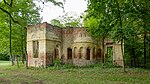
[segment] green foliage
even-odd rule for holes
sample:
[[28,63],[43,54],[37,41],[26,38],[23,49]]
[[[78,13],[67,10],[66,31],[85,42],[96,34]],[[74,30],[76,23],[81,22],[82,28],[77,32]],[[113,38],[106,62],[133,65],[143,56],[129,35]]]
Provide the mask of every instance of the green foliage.
[[[15,55],[24,55],[26,51],[26,29],[28,25],[39,23],[41,22],[39,11],[39,10],[43,9],[41,8],[36,6],[35,2],[37,1],[31,0],[19,0],[21,1],[15,0],[1,0],[0,3],[0,22],[1,20],[0,27],[0,46],[0,51],[1,53],[5,51],[7,53],[9,53]],[[40,1],[38,2],[43,4],[44,7],[45,3],[49,2],[53,3],[53,4],[58,6],[63,7],[63,6],[62,2],[58,2],[55,0],[47,0],[41,1],[43,0],[37,0]],[[9,27],[10,29],[10,24],[12,25],[11,28],[12,27],[10,31]],[[8,52],[11,50],[13,52]],[[11,19],[11,24],[10,22]]]
[[116,23],[116,19],[117,20],[114,16],[113,14],[114,12],[112,9],[113,5],[114,6],[111,0],[105,0],[101,1],[95,0],[89,0],[88,8],[86,16],[84,19],[84,25],[90,34],[90,36],[91,34],[93,38],[98,40],[99,41],[103,41],[101,40],[109,37],[110,39],[110,35],[112,34],[112,29]]
[[[61,2],[56,1],[58,0],[43,0],[46,2],[50,2],[57,6],[64,8],[63,7],[63,3]],[[64,0],[63,0],[64,2],[66,1]]]
[[77,15],[77,14],[70,12],[71,13],[67,13],[63,15],[58,17],[58,18],[52,20],[51,23],[53,25],[59,26],[62,27],[81,27],[82,25],[82,18]]
[[4,52],[5,53],[0,53],[0,60],[9,61],[10,55],[9,57],[8,53]]
[[51,22],[52,25],[56,26],[63,27],[63,23],[62,25],[59,20],[55,19],[54,18]]
[[[96,38],[100,36],[101,32],[97,32],[99,31],[97,19],[93,17],[91,17],[85,21],[84,24],[87,28],[86,28],[89,32],[90,36],[91,34],[93,38],[94,36],[95,39],[99,39],[100,38]],[[94,25],[93,26],[93,24],[94,24]]]
[[56,67],[56,68],[60,66],[61,66],[61,60],[59,59],[55,59],[54,62],[54,67]]
[[[141,0],[143,1],[137,0],[137,1],[135,0],[131,1],[129,0],[128,2],[124,4],[124,10],[123,14],[124,20],[124,26],[123,24],[124,29],[125,41],[126,39],[125,43],[126,59],[128,60],[127,63],[130,63],[131,66],[143,66],[144,62],[150,63],[150,61],[145,61],[148,60],[149,60],[149,51],[144,51],[149,49],[149,45],[145,46],[143,45],[149,40],[145,38],[148,38],[150,31],[149,33],[150,29],[149,31],[150,27],[150,25],[146,23],[149,23],[150,16],[149,18],[150,10],[149,12],[150,6],[150,1],[146,0]],[[146,36],[144,36],[144,33],[146,33]],[[148,42],[146,43],[149,43],[150,41]],[[143,53],[148,53],[146,54]],[[145,39],[147,40],[144,40]]]
[[[12,47],[11,49],[13,54],[16,55],[21,55],[22,52],[26,53],[25,52],[26,40],[26,29],[25,27],[29,24],[39,23],[40,21],[40,16],[38,12],[38,9],[35,4],[32,0],[24,1],[25,0],[18,1],[14,0],[12,1],[12,5],[6,5],[10,3],[10,2],[6,0],[6,3],[3,2],[5,1],[0,2],[1,10],[3,9],[4,10],[8,12],[0,11],[1,15],[0,20],[1,20],[0,27],[0,31],[3,33],[0,33],[0,37],[2,38],[0,41],[0,52],[6,51],[8,53],[10,49],[9,47],[10,45],[10,41],[9,43],[10,37],[11,39],[11,47]],[[9,27],[9,22],[10,18],[12,21],[11,26],[12,24],[12,30],[10,30],[9,29],[10,25]],[[10,36],[10,31],[11,31],[11,38]],[[11,17],[9,15],[10,13]]]
[[84,25],[88,27],[87,29],[92,36],[97,39],[107,37],[105,36],[109,36],[110,34],[114,41],[118,41],[118,42],[124,39],[125,53],[125,57],[126,63],[130,65],[135,64],[135,66],[140,66],[144,64],[145,63],[150,63],[150,57],[149,59],[150,53],[149,55],[150,45],[149,47],[150,43],[149,37],[150,33],[150,19],[150,1],[148,0],[88,0],[88,8],[86,17],[84,22],[85,24]]

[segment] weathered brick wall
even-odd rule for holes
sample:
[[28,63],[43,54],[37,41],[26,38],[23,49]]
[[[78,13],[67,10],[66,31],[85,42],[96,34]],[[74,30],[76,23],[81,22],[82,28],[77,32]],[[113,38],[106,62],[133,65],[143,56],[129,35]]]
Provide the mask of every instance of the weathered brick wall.
[[85,29],[83,28],[73,28],[73,38],[74,40],[78,38],[79,36],[78,37],[79,33],[81,34],[86,33],[87,33]]
[[46,28],[47,28],[46,31],[52,32],[60,39],[62,39],[62,28],[55,26],[52,25],[47,23]]
[[57,57],[61,58],[62,46],[62,29],[56,26],[53,26],[49,24],[47,24],[47,26],[46,31],[47,29],[46,34],[46,53],[47,59],[46,57],[47,62],[46,60],[47,65],[48,65],[52,64],[54,60],[55,50],[56,49],[58,49],[58,54],[59,56]]
[[[45,31],[46,23],[42,23],[44,24],[40,24],[29,26],[27,30],[27,47],[28,61],[28,65],[31,66],[36,66],[34,67],[41,66],[45,66],[46,64],[46,60],[45,62],[46,57],[45,52],[46,52],[45,49],[46,51],[45,46],[46,45],[45,38],[46,38],[45,35]],[[38,40],[39,44],[39,53],[38,58],[34,58],[33,55],[33,41],[36,41],[34,40]]]
[[[28,27],[27,32],[27,46],[28,58],[28,62],[29,66],[46,66],[51,65],[54,59],[55,49],[58,49],[58,54],[60,59],[62,55],[63,57],[64,55],[64,62],[68,62],[73,63],[77,65],[85,65],[94,63],[96,59],[94,55],[98,55],[95,53],[99,52],[96,50],[102,45],[98,46],[94,43],[96,43],[90,36],[84,28],[62,28],[55,26],[53,26],[47,23],[40,23],[42,24],[33,25]],[[113,48],[113,60],[114,64],[120,65],[121,67],[122,63],[121,50],[120,46],[121,47],[119,43],[113,43],[112,39],[105,39],[105,55],[107,51],[108,50],[106,50],[108,46],[112,46]],[[37,58],[33,58],[33,42],[34,40],[38,40],[39,42],[39,57]],[[73,49],[72,50],[72,60],[68,60],[67,55],[67,48]],[[79,51],[82,46],[83,48],[83,56],[80,60],[79,57]],[[87,48],[91,49],[90,50],[90,60],[87,60]],[[76,55],[75,52],[75,47],[76,49]],[[100,59],[99,60],[100,62]]]
[[[78,37],[82,34],[83,39],[87,34],[88,37],[88,35],[85,29],[83,28],[63,28],[65,29],[61,29],[63,30],[62,33],[62,38],[63,48],[63,52],[62,52],[65,57],[65,62],[70,62],[70,63],[74,60],[68,60],[67,55],[67,48],[71,48],[72,50],[72,59],[74,59],[74,49],[75,47],[80,48],[80,43],[79,46],[77,43],[75,46],[74,41],[78,38],[80,38]],[[82,45],[86,45],[87,47],[91,46],[91,44],[87,44],[86,42],[81,44]],[[86,53],[86,50],[84,50],[84,53]],[[86,46],[81,46],[81,47],[85,47]],[[78,62],[73,62],[76,63]]]
[[67,48],[71,48],[72,50],[73,38],[73,28],[66,28],[62,29],[62,47],[63,47],[62,51],[62,55],[64,55],[64,61],[67,62],[68,61],[67,58],[68,60],[67,55]]
[[[123,60],[121,50],[121,44],[119,43],[115,44],[114,45],[114,64],[118,66],[123,66]],[[123,48],[124,50],[124,45]],[[124,54],[124,51],[123,52]]]

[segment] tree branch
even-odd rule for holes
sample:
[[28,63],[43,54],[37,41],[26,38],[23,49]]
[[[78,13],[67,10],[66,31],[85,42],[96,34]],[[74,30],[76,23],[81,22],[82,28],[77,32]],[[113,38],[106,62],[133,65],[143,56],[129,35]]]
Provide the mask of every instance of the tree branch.
[[1,7],[0,6],[0,10],[1,10],[9,15],[13,22],[18,24],[21,25],[18,21],[16,21],[10,13],[6,10]]
[[3,0],[6,5],[10,6],[11,5],[7,3],[6,0]]
[[13,1],[14,0],[11,0],[10,5],[12,8]]
[[6,0],[3,0],[5,4],[11,7],[12,7],[13,1],[13,0],[10,1],[10,3],[7,3]]

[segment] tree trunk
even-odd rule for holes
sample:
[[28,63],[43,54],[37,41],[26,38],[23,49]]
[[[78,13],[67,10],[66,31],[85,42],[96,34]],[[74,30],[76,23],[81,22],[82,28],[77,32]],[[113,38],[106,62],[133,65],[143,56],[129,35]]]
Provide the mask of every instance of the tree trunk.
[[144,27],[144,67],[146,67],[146,32]]
[[104,36],[102,39],[102,53],[101,51],[102,62],[104,65]]
[[12,25],[11,18],[9,23],[10,25],[9,29],[10,27],[10,54],[12,65],[13,67],[14,63],[14,62],[12,54],[12,44],[11,46],[12,42],[11,44],[12,38]]
[[[135,54],[135,49],[134,44],[133,44],[132,51],[133,62],[133,66],[136,67],[136,62],[137,64]],[[135,42],[133,37],[133,43],[134,43]]]
[[17,54],[16,58],[18,69],[19,67],[19,61],[18,56]]
[[123,72],[125,72],[125,68],[124,57],[124,53],[123,48],[124,50],[123,45],[123,37],[121,40],[121,48],[122,58],[123,68]]
[[133,66],[136,67],[136,59],[135,54],[135,50],[136,49],[132,48],[132,52],[133,62]]
[[[28,56],[26,48],[26,45],[25,46],[25,50],[24,48],[25,53],[26,65],[27,70],[28,68]],[[27,31],[27,28],[24,28],[25,32],[24,36],[25,34],[25,45],[26,43],[27,45],[26,41],[27,37],[26,39],[27,35],[26,33],[27,33],[26,29]]]
[[22,27],[21,29],[22,31],[21,40],[22,44],[21,42],[22,55],[22,62],[24,65],[24,58],[25,60],[24,53],[24,47],[23,49],[24,45],[24,44],[23,40],[24,42],[23,36],[24,32]]
[[125,72],[125,68],[124,59],[123,46],[124,35],[122,25],[122,20],[121,16],[120,9],[119,5],[118,0],[116,0],[117,7],[119,19],[121,31],[122,32],[121,35],[121,48],[122,56],[122,60],[123,66],[122,64],[123,70],[123,72]]

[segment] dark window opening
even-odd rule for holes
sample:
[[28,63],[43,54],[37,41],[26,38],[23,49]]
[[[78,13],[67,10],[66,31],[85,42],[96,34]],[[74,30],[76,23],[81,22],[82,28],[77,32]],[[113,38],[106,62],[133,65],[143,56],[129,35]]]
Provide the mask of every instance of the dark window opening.
[[33,41],[33,56],[34,58],[38,58],[39,48],[39,42],[37,41]]
[[107,42],[106,45],[113,45],[113,42]]

